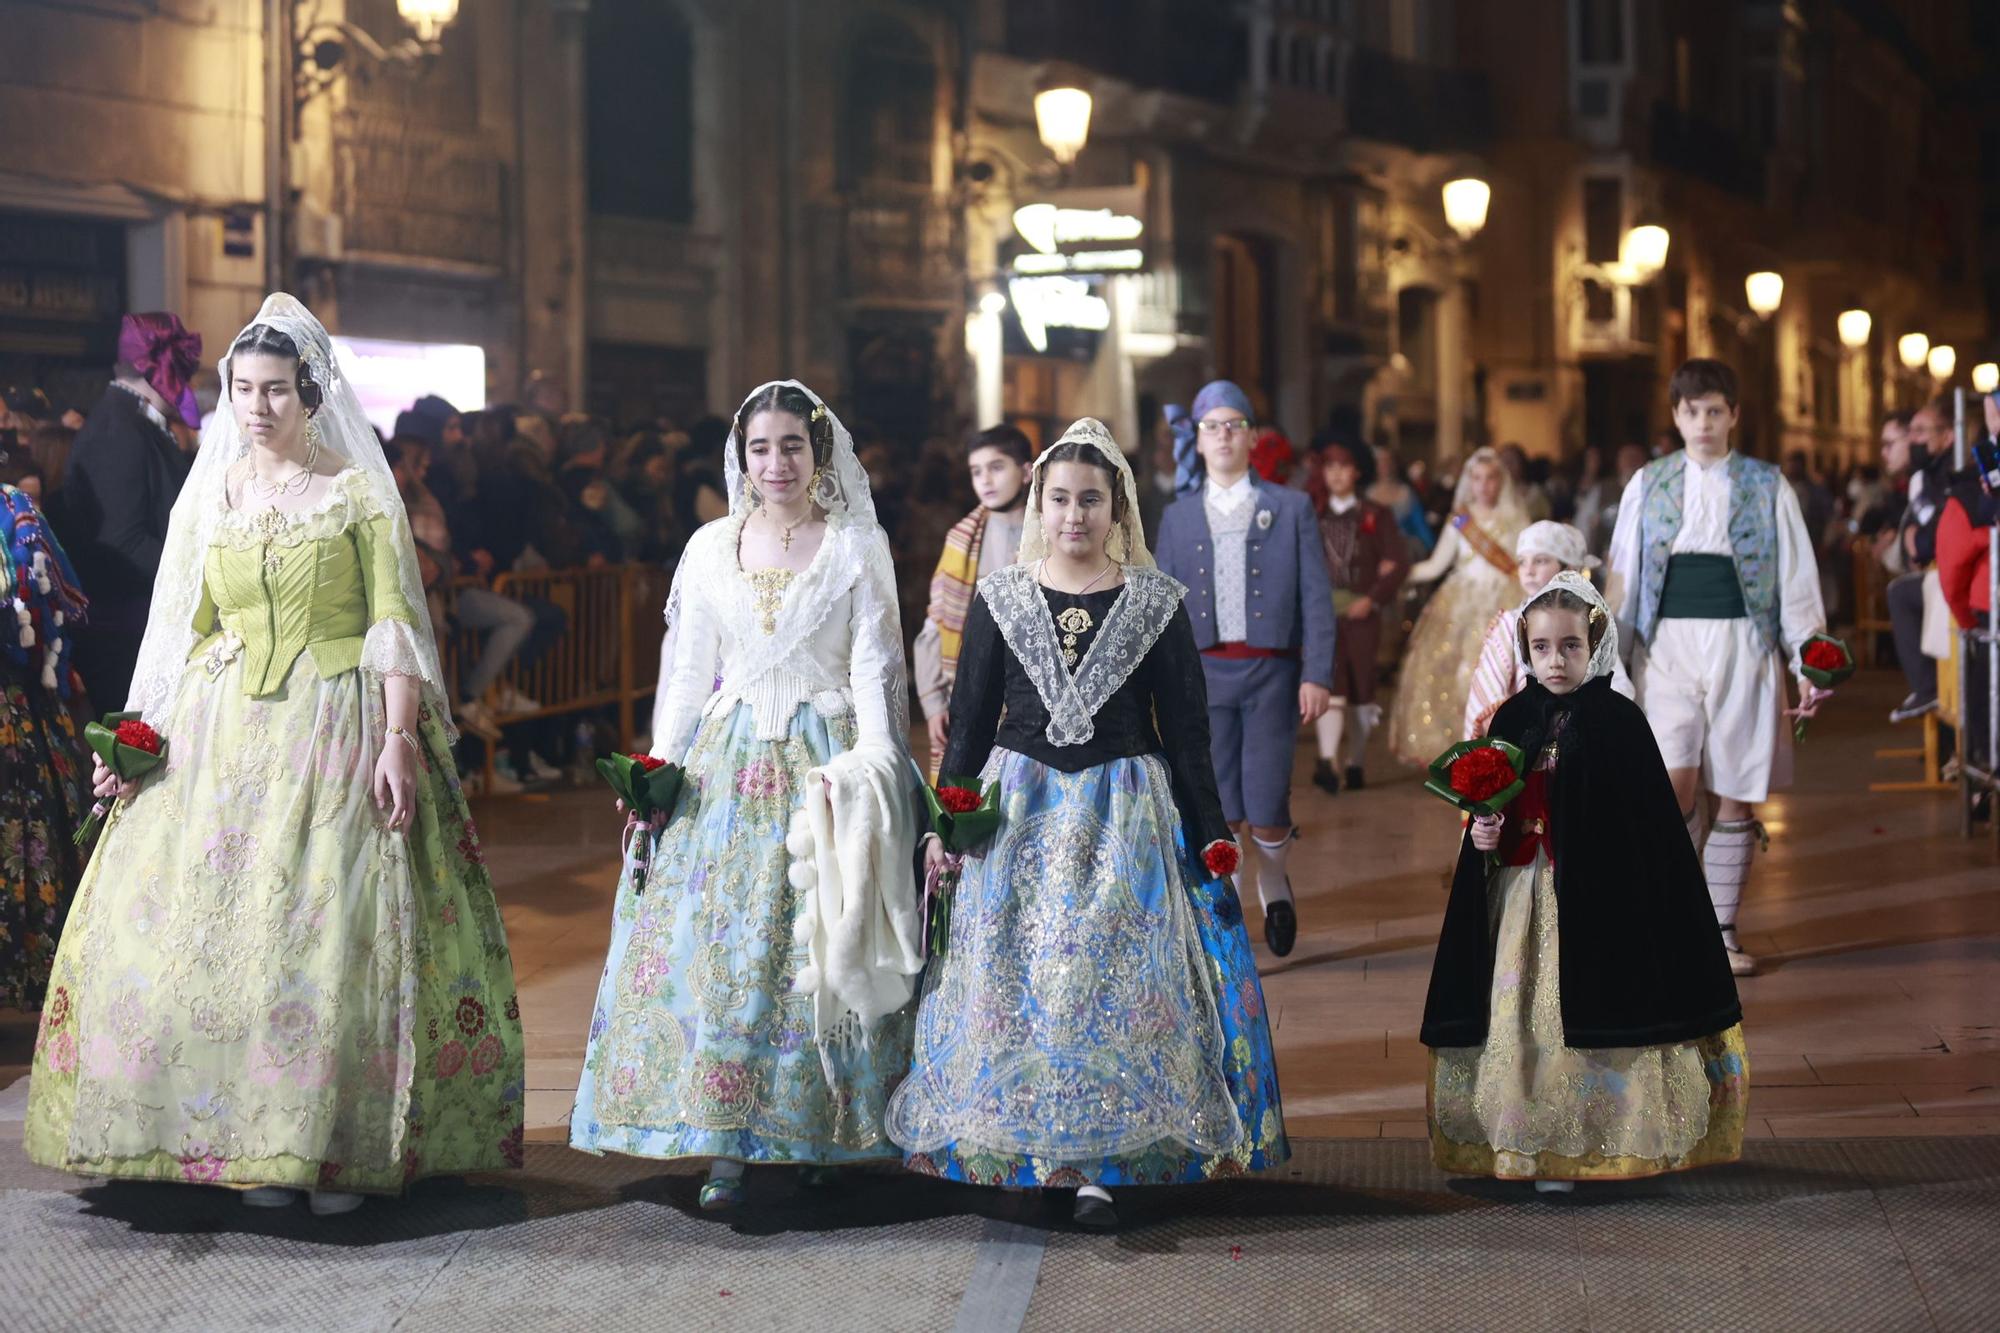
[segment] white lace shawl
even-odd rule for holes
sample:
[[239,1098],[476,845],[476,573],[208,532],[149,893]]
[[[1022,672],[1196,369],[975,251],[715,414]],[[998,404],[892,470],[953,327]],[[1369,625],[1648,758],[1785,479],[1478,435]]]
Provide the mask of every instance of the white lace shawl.
[[707,524],[690,539],[675,579],[681,590],[672,650],[665,653],[654,718],[653,755],[678,763],[683,760],[702,718],[741,702],[750,704],[760,739],[782,739],[800,702],[810,702],[822,716],[855,715],[859,746],[881,745],[906,755],[908,723],[907,683],[894,571],[886,537],[874,523],[830,514],[821,549],[785,591],[769,634],[737,551],[745,514],[733,515]]
[[1051,718],[1044,734],[1053,746],[1085,745],[1094,737],[1094,717],[1141,664],[1171,620],[1186,594],[1184,585],[1155,568],[1132,566],[1124,569],[1125,585],[1072,675],[1062,657],[1056,626],[1031,565],[1015,565],[986,576],[977,585],[1005,641],[1026,672]]

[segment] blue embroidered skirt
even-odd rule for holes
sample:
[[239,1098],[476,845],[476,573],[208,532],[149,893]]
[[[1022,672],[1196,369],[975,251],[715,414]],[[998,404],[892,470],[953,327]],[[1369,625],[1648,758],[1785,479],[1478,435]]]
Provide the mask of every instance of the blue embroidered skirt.
[[984,776],[1000,785],[1003,823],[981,855],[967,858],[953,904],[949,948],[927,971],[918,1021],[915,1066],[889,1105],[888,1126],[913,1171],[984,1185],[1039,1186],[1170,1184],[1234,1175],[1276,1164],[1289,1156],[1261,991],[1235,893],[1225,882],[1192,883],[1167,769],[1157,756],[1124,759],[1067,774],[1010,751],[996,750]]

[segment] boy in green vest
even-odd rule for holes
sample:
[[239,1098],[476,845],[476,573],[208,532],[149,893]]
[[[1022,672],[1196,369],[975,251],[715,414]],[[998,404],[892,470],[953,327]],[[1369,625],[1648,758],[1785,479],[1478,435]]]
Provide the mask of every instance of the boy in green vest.
[[[1732,452],[1730,438],[1738,420],[1738,382],[1730,366],[1699,357],[1682,364],[1669,383],[1670,404],[1685,448],[1642,468],[1623,493],[1610,551],[1609,598],[1631,649],[1631,675],[1698,850],[1733,972],[1747,976],[1758,962],[1740,946],[1735,923],[1752,852],[1764,834],[1753,813],[1773,784],[1789,781],[1790,753],[1785,718],[1811,716],[1828,695],[1798,675],[1800,649],[1825,623],[1814,547],[1795,496],[1775,465]],[[1784,678],[1788,669],[1797,678],[1801,706],[1787,711]],[[1716,799],[1713,827],[1702,837],[1706,801],[1697,799],[1702,787]]]

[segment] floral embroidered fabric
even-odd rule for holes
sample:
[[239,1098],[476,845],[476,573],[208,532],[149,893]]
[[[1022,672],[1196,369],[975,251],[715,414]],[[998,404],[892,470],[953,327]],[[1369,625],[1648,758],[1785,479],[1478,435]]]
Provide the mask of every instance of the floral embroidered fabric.
[[882,1107],[908,1066],[912,1014],[906,1008],[865,1029],[855,1043],[818,1044],[811,996],[792,991],[806,952],[793,941],[801,894],[790,882],[786,831],[810,771],[855,745],[857,730],[852,716],[825,718],[801,707],[783,740],[764,741],[747,704],[705,720],[686,759],[688,788],[658,842],[640,892],[627,872],[619,886],[608,957],[597,997],[571,1127],[572,1147],[654,1157],[717,1156],[746,1161],[839,1162],[894,1157],[882,1127]]
[[1432,1060],[1431,1133],[1435,1159],[1443,1169],[1506,1176],[1557,1178],[1649,1175],[1739,1156],[1747,1106],[1748,1068],[1740,1026],[1699,1042],[1630,1048],[1578,1049],[1564,1045],[1559,993],[1560,950],[1554,868],[1545,851],[1537,851],[1531,864],[1498,871],[1490,895],[1495,945],[1489,1036],[1484,1047],[1437,1048]]
[[234,654],[215,674],[186,673],[166,726],[171,758],[108,821],[61,942],[37,1040],[26,1130],[29,1155],[43,1165],[108,1176],[396,1193],[417,1176],[491,1169],[520,1162],[523,1106],[522,1043],[510,956],[478,840],[458,785],[443,720],[427,705],[419,711],[422,754],[414,820],[406,835],[387,831],[370,789],[385,730],[379,691],[360,670],[322,676],[311,654],[300,656],[278,694],[252,697],[241,678],[250,658]]
[[1186,1150],[1201,1158],[1228,1154],[1259,1132],[1261,1107],[1246,1127],[1223,1068],[1229,1049],[1178,855],[1178,827],[1165,766],[1153,755],[1065,775],[1000,749],[981,776],[1000,785],[1003,820],[988,849],[967,860],[953,903],[950,947],[925,979],[915,1067],[889,1106],[889,1134],[908,1151],[922,1156],[944,1148],[1077,1166],[1102,1158]]

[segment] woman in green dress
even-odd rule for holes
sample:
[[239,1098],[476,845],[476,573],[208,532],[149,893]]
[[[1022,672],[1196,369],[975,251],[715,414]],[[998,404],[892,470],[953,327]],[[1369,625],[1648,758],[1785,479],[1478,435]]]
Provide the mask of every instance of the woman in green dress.
[[343,1212],[422,1176],[518,1165],[522,1138],[522,1046],[511,959],[474,828],[456,779],[448,708],[406,514],[376,437],[334,361],[325,328],[292,296],[273,294],[221,364],[225,394],[172,516],[130,703],[167,741],[168,761],[135,785],[97,768],[95,791],[116,801],[60,943],[36,1044],[25,1138],[34,1161],[81,1174],[237,1186],[251,1205],[284,1206],[308,1190],[315,1213]]

